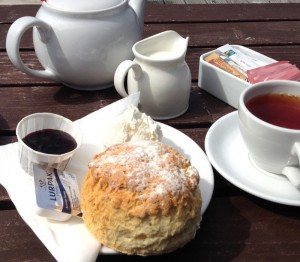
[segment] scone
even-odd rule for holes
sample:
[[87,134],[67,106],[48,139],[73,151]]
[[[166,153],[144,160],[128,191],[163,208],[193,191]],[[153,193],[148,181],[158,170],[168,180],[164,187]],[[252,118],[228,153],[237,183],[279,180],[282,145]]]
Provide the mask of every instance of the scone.
[[200,178],[198,172],[184,156],[170,146],[157,141],[132,141],[113,145],[103,152],[94,157],[89,164],[89,170],[83,184],[81,196],[81,204],[84,223],[90,231],[103,245],[123,253],[145,256],[162,254],[171,252],[181,247],[194,238],[201,221],[201,194],[198,186]]

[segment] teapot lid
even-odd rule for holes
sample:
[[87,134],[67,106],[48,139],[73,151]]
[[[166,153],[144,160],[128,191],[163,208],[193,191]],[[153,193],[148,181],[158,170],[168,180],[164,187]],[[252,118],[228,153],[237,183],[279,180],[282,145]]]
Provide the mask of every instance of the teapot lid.
[[127,2],[129,0],[87,0],[89,1],[81,0],[71,0],[73,1],[67,0],[42,0],[42,2],[45,2],[50,6],[54,8],[59,10],[83,12],[88,11],[96,11],[106,9],[117,6],[123,2]]

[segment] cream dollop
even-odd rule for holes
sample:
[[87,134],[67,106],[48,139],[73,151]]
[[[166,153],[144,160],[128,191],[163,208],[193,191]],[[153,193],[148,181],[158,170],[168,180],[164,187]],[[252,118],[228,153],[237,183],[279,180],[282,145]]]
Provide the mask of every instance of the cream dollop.
[[133,105],[129,105],[127,109],[119,116],[115,118],[112,122],[112,124],[107,132],[106,131],[105,144],[106,146],[110,146],[114,144],[131,141],[151,140],[156,141],[161,141],[162,136],[162,132],[160,127],[158,123],[154,121],[151,117],[139,111],[137,107]]

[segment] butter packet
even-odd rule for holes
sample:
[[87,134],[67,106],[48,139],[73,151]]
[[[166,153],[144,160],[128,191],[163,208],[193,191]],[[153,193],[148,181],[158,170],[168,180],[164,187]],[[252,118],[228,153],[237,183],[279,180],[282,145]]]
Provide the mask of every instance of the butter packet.
[[77,216],[81,214],[80,201],[80,196],[78,184],[76,176],[65,171],[61,171],[50,167],[44,168],[39,165],[34,165],[33,168],[35,189],[36,195],[37,210],[37,214],[51,219],[63,221],[67,220],[73,216]]
[[228,44],[227,44],[218,48],[217,50],[229,58],[237,64],[243,71],[246,74],[248,70],[249,70],[262,66],[267,65],[264,62],[249,56],[243,53],[236,49],[232,46]]

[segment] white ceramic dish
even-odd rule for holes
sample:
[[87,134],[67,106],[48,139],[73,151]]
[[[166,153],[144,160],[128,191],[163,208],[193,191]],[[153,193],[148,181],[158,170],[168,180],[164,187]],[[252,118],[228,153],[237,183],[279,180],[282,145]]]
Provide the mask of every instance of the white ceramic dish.
[[266,172],[254,166],[250,161],[246,147],[240,134],[238,123],[238,113],[235,111],[224,116],[218,120],[212,125],[207,134],[205,140],[205,147],[207,155],[211,163],[214,167],[223,177],[236,186],[247,192],[263,199],[282,204],[296,206],[300,206],[300,191],[295,188],[284,176],[276,175]]
[[[213,50],[200,56],[199,69],[198,86],[223,101],[235,108],[237,108],[240,94],[246,88],[250,86],[248,82],[240,79],[213,65],[205,61],[204,58],[216,51]],[[262,61],[268,63],[277,62],[273,59],[246,47],[238,45],[231,45],[235,48],[245,54]]]

